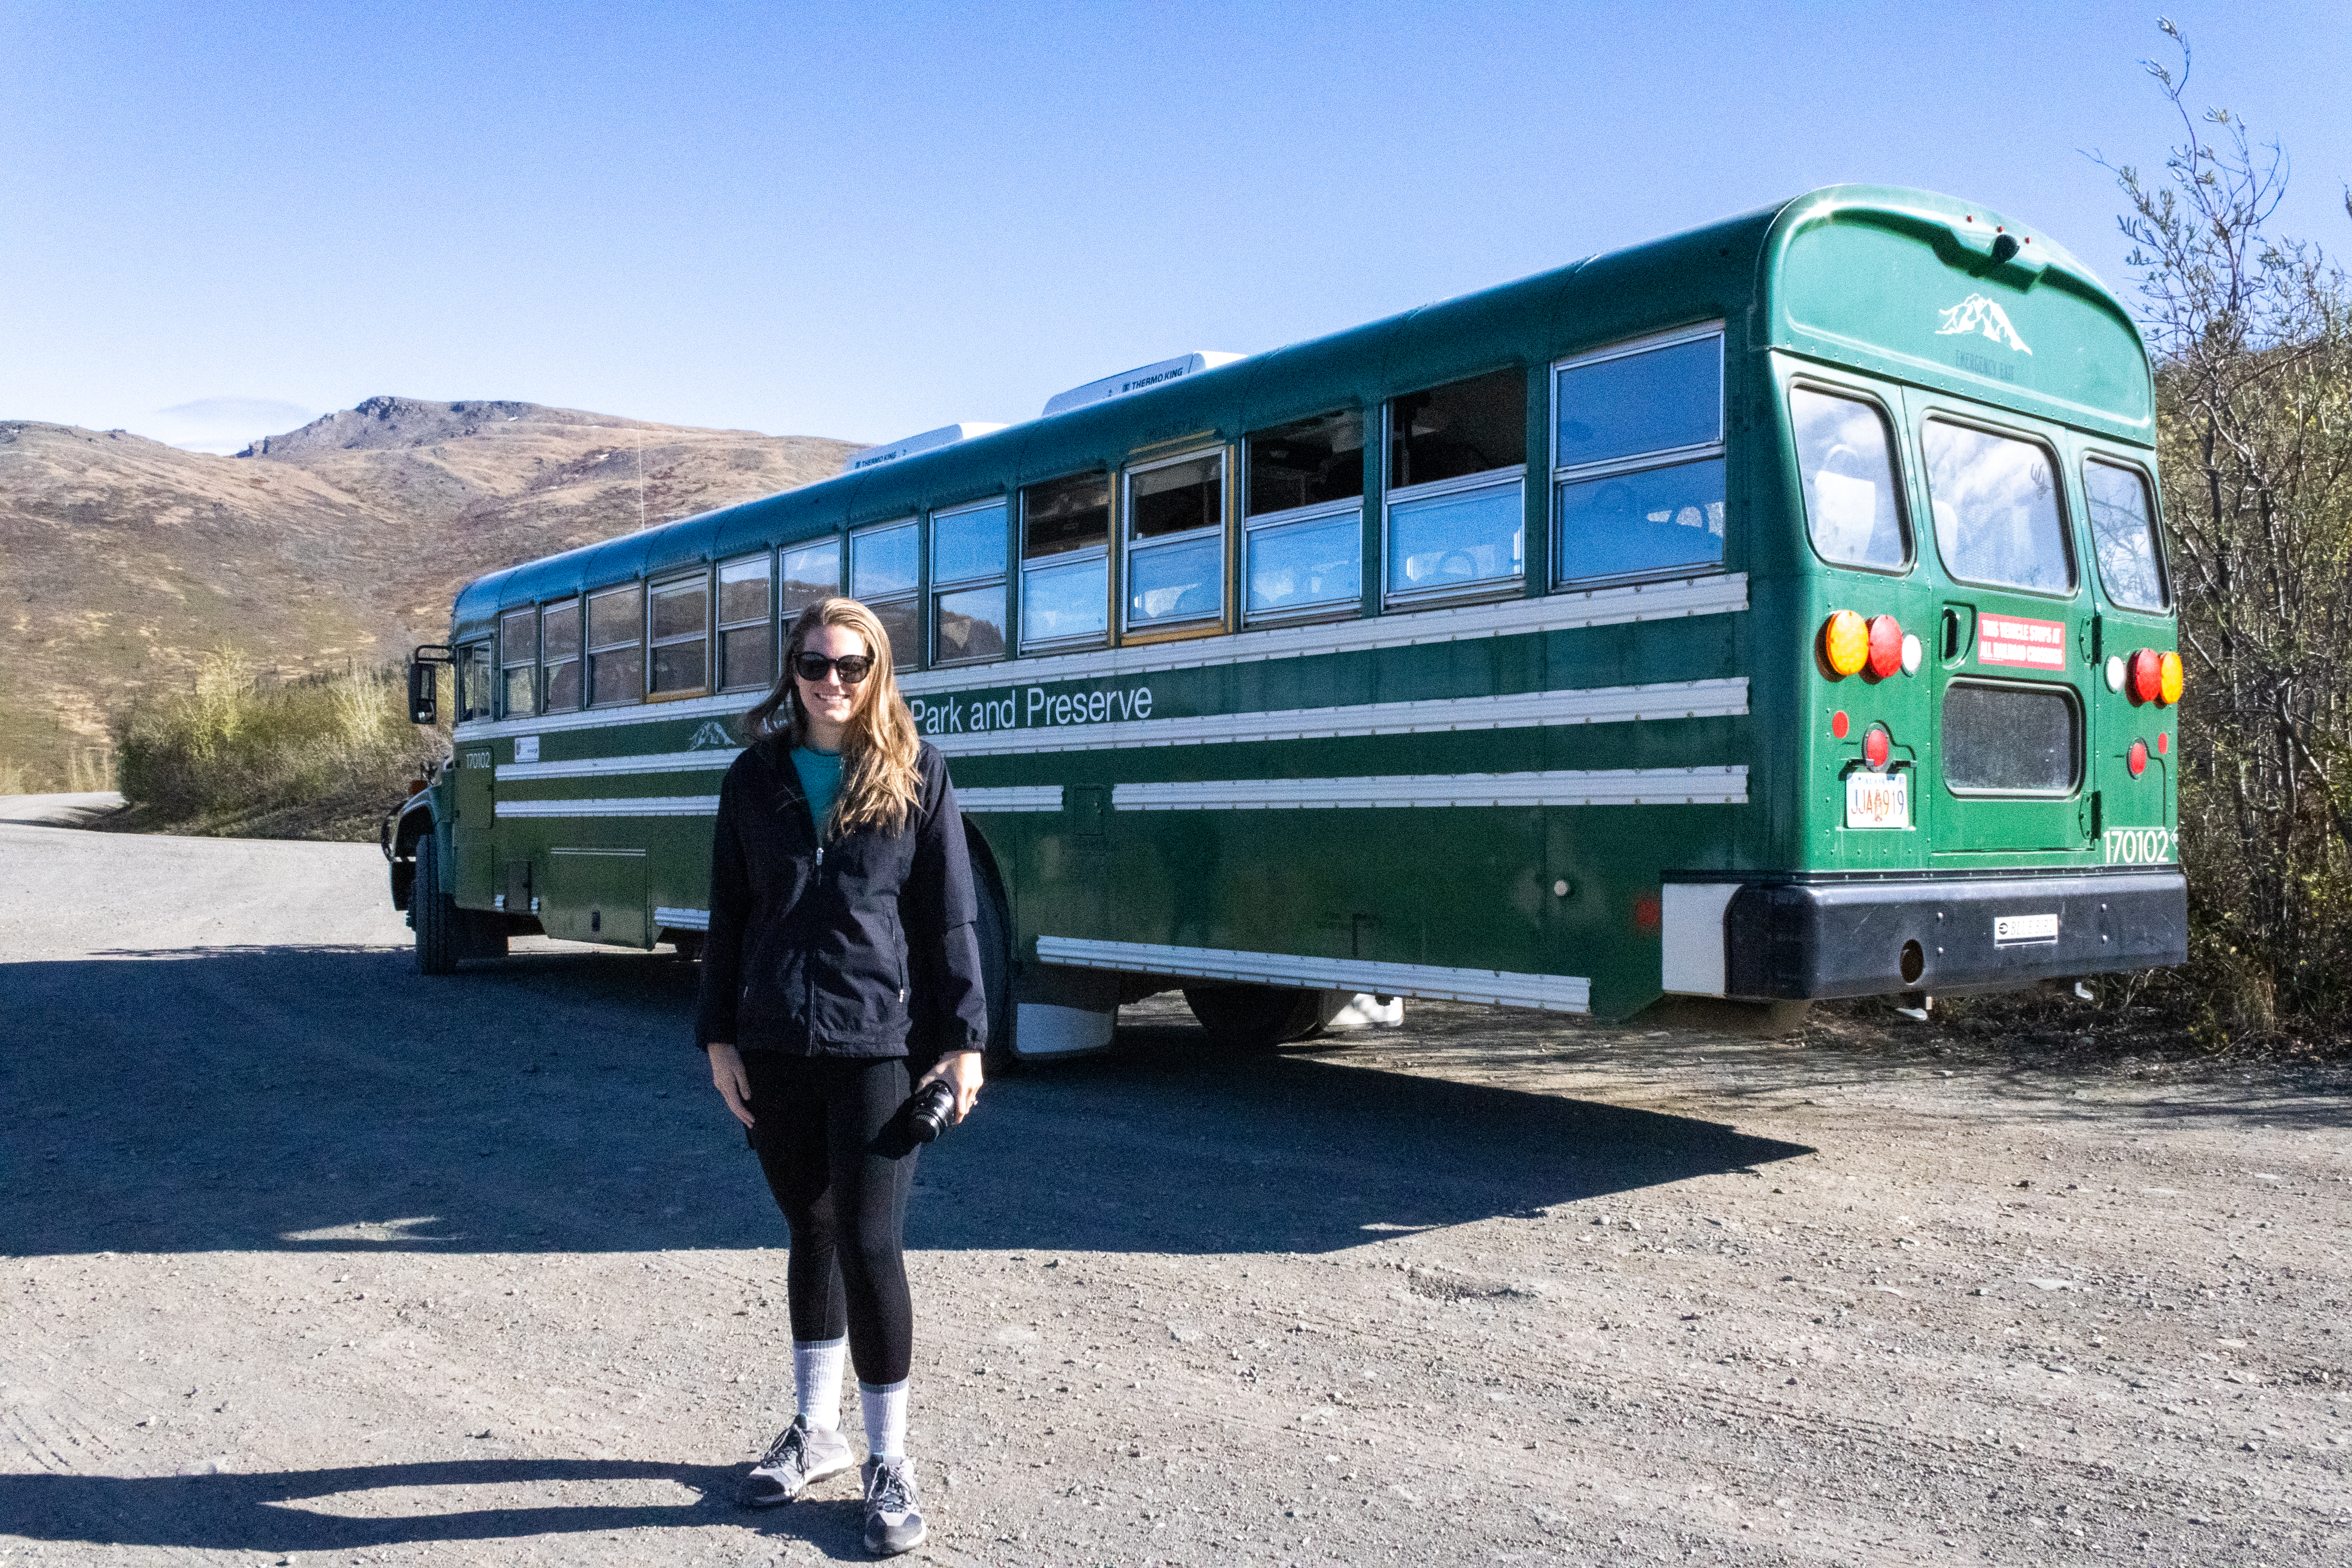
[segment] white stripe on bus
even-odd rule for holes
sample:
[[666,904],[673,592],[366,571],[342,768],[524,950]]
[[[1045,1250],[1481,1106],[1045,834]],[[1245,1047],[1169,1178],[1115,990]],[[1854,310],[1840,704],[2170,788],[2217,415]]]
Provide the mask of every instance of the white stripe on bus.
[[706,910],[663,907],[657,906],[654,911],[656,924],[661,927],[679,930],[708,931],[709,916]]
[[[1222,636],[1133,647],[1014,659],[899,676],[900,689],[916,695],[982,687],[1053,684],[1273,659],[1353,652],[1746,611],[1748,580],[1742,573],[1550,595],[1545,597]],[[633,705],[570,714],[466,721],[454,733],[461,741],[739,715],[759,700],[759,693],[740,692],[651,706]]]
[[1398,775],[1318,779],[1214,781],[1123,784],[1113,786],[1112,804],[1119,811],[1140,811],[1698,805],[1748,803],[1746,765],[1647,769],[1530,772],[1485,774]]
[[927,737],[946,757],[1105,750],[1270,741],[1322,739],[1746,715],[1748,679],[1743,678],[1446,699],[1162,719],[1113,720],[1089,723],[1013,728]]
[[496,816],[499,819],[678,816],[716,816],[720,796],[712,795],[698,796],[656,796],[532,801],[500,801],[496,804]]
[[957,789],[957,797],[961,809],[969,814],[1060,812],[1064,806],[1062,784],[1023,786],[985,786]]
[[710,771],[722,773],[741,753],[740,748],[717,749],[551,762],[497,764],[495,771],[499,779],[512,781],[596,777],[640,773]]
[[1139,973],[1296,986],[1476,1003],[1495,1003],[1574,1013],[1589,1012],[1589,978],[1172,946],[1040,935],[1034,942],[1040,963]]

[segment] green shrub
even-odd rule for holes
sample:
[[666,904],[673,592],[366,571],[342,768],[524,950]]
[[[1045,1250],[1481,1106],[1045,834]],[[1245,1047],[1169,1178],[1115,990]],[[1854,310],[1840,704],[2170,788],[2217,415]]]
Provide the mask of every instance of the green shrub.
[[406,718],[404,671],[398,666],[311,677],[278,686],[261,685],[246,656],[226,647],[205,657],[188,690],[144,696],[117,716],[112,724],[121,789],[143,827],[271,837],[367,837],[375,817],[448,753],[446,732],[412,725]]

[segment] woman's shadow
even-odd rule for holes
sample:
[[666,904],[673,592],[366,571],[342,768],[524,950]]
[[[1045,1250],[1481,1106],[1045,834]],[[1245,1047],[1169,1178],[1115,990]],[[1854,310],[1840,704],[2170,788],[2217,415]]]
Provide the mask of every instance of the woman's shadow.
[[[456,1542],[735,1522],[807,1542],[832,1557],[861,1557],[862,1507],[856,1499],[810,1500],[755,1513],[738,1510],[731,1500],[740,1468],[623,1460],[484,1458],[272,1473],[139,1478],[43,1473],[0,1475],[0,1530],[32,1540],[125,1546],[275,1552],[350,1551],[420,1542]],[[399,1489],[555,1487],[566,1483],[669,1483],[697,1496],[673,1503],[525,1505],[373,1515],[325,1511],[317,1504],[363,1494],[381,1506]]]

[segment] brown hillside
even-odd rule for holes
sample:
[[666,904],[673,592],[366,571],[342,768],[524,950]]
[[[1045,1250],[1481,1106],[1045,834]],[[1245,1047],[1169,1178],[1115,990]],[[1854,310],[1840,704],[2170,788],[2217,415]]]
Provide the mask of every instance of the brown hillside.
[[26,789],[75,783],[69,763],[105,747],[107,715],[143,685],[188,679],[202,653],[228,643],[285,677],[353,661],[373,665],[446,635],[447,606],[458,584],[483,571],[832,476],[856,443],[665,426],[515,402],[433,402],[380,396],[227,458],[183,451],[132,435],[28,422],[0,422],[0,775],[20,769]]

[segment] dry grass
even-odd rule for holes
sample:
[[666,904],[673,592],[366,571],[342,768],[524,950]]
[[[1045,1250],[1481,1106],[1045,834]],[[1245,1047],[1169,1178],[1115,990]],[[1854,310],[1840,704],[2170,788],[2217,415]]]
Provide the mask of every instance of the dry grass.
[[406,720],[404,675],[398,665],[311,677],[273,687],[257,680],[251,659],[226,646],[204,657],[188,689],[140,697],[112,724],[125,810],[106,826],[225,837],[365,840],[373,837],[381,815],[448,753],[447,730],[415,727]]

